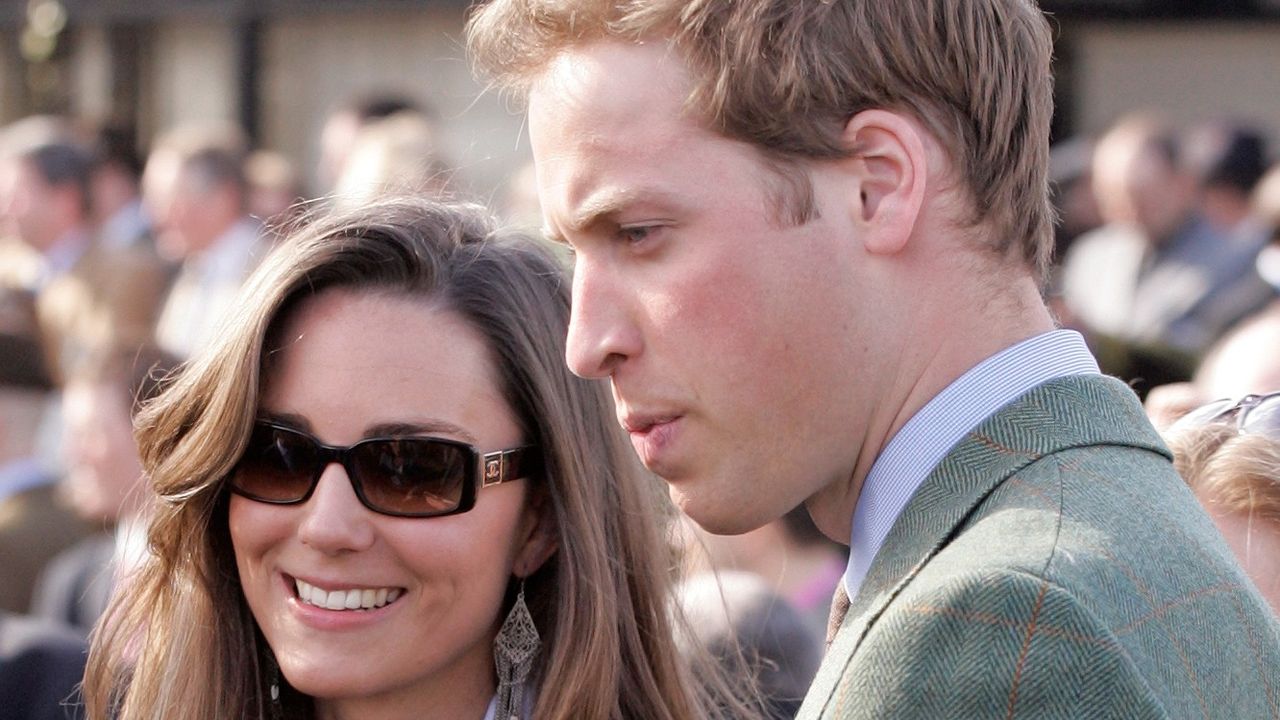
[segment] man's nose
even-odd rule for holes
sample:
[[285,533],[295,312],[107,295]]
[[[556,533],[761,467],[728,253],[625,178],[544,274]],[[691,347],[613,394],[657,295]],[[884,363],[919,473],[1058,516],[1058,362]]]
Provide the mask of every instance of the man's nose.
[[606,267],[586,261],[580,256],[575,268],[572,289],[572,310],[566,347],[566,360],[571,371],[583,378],[602,378],[611,376],[622,364],[638,355],[642,348],[641,332],[636,322],[633,292]]

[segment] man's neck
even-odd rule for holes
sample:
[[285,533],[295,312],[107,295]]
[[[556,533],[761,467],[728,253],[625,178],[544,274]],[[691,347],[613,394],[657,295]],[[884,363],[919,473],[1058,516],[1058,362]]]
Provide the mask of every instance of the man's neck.
[[90,236],[84,227],[80,225],[69,225],[51,242],[43,248],[42,254],[49,271],[55,275],[67,271],[81,257],[88,248],[90,241]]
[[1242,223],[1251,217],[1251,206],[1246,195],[1242,196],[1228,191],[1207,191],[1202,199],[1201,212],[1213,226],[1223,231],[1232,232]]
[[932,344],[923,346],[912,374],[904,378],[898,389],[901,401],[895,405],[897,410],[883,420],[872,444],[865,447],[855,471],[856,483],[860,486],[880,453],[893,437],[924,405],[967,371],[989,357],[1028,338],[1054,329],[1055,325],[1034,284],[1028,279],[1024,287],[1013,289],[1011,296],[994,300],[988,312],[973,313],[967,316],[959,313],[938,318],[937,327],[947,326],[947,332],[935,334]]
[[919,315],[904,322],[906,340],[900,344],[901,353],[894,359],[898,373],[879,395],[860,443],[861,450],[850,478],[816,494],[809,506],[815,521],[824,534],[840,543],[848,543],[854,509],[866,478],[881,453],[902,427],[942,390],[985,359],[1024,340],[1054,329],[1055,325],[1030,275],[1014,277],[997,292],[988,291],[984,297],[980,288],[974,288],[970,274],[970,288],[963,287],[963,280],[951,280],[954,302],[928,304]]
[[197,248],[193,248],[189,258],[198,262],[218,250],[241,220],[240,216],[227,218],[225,223],[219,225],[218,229],[202,240]]
[[136,184],[124,179],[118,179],[105,188],[100,187],[94,198],[94,208],[96,223],[101,224],[108,222],[121,211],[137,203],[139,199],[139,192]]
[[34,457],[29,455],[11,455],[5,459],[0,459],[0,501],[26,490],[49,483],[50,478],[43,470],[42,464]]

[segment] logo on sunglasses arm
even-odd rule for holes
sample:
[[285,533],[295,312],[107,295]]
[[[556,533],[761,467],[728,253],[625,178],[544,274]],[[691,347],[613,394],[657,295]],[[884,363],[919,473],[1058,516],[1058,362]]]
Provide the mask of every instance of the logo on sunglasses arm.
[[488,460],[485,464],[484,479],[486,484],[497,481],[501,476],[502,465],[500,457]]

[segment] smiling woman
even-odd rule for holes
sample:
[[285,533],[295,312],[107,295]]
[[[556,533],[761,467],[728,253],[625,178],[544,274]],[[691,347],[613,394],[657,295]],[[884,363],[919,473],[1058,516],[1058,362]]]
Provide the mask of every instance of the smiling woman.
[[752,711],[712,666],[692,667],[677,651],[670,605],[671,559],[662,541],[659,494],[640,470],[612,419],[612,407],[600,383],[574,377],[562,364],[569,311],[568,284],[554,261],[534,241],[497,234],[475,208],[394,199],[303,225],[260,269],[220,342],[196,359],[140,417],[138,434],[145,467],[162,501],[148,535],[155,555],[126,592],[115,599],[95,637],[84,690],[91,718],[438,718],[661,718],[752,717]]

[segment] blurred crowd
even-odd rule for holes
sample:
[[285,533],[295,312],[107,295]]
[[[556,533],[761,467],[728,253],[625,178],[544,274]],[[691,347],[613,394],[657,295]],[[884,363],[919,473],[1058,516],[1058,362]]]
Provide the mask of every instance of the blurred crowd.
[[1270,387],[1276,382],[1254,358],[1245,359],[1238,348],[1239,336],[1255,335],[1276,311],[1272,306],[1278,286],[1276,232],[1280,219],[1280,167],[1271,168],[1267,136],[1255,128],[1223,121],[1176,129],[1152,116],[1126,116],[1098,138],[1077,138],[1053,148],[1054,191],[1061,219],[1058,229],[1056,270],[1050,296],[1061,323],[1084,331],[1104,371],[1131,382],[1141,395],[1168,383],[1182,383],[1177,407],[1165,408],[1172,396],[1166,390],[1153,394],[1158,414],[1188,409],[1200,402]]
[[[283,228],[318,206],[358,205],[388,190],[447,194],[453,171],[434,143],[439,120],[429,110],[398,97],[375,97],[335,109],[318,139],[321,165],[310,174],[277,153],[253,148],[235,127],[182,127],[143,142],[130,127],[90,126],[68,118],[30,117],[0,129],[0,578],[0,613],[67,649],[72,674],[84,640],[110,595],[145,554],[148,497],[131,426],[133,411],[163,385],[163,379],[215,335],[242,285]],[[1169,427],[1190,409],[1223,397],[1244,417],[1238,398],[1280,390],[1280,233],[1280,166],[1273,167],[1265,132],[1225,121],[1178,129],[1153,116],[1125,117],[1097,138],[1072,138],[1053,150],[1053,189],[1061,218],[1050,300],[1062,324],[1082,331],[1105,371],[1128,381],[1144,396],[1157,427]],[[695,627],[714,650],[723,639],[725,662],[741,661],[744,653],[765,660],[761,684],[775,701],[774,716],[790,718],[819,664],[830,599],[846,563],[845,549],[820,536],[802,508],[774,524],[739,537],[711,537],[688,524],[677,533],[693,576],[683,590]],[[1242,491],[1221,479],[1192,484],[1208,505],[1230,496],[1221,526],[1230,537],[1230,517],[1262,508],[1280,528],[1274,467],[1263,460],[1262,480]],[[1235,453],[1229,437],[1184,438],[1178,449],[1187,479],[1248,473],[1204,467],[1220,452]],[[1245,562],[1274,606],[1280,608],[1280,529],[1268,540],[1253,539],[1245,529],[1241,548],[1275,541],[1270,553]],[[530,168],[513,175],[507,219],[524,224],[537,223]],[[320,187],[306,188],[300,178],[314,174]]]

